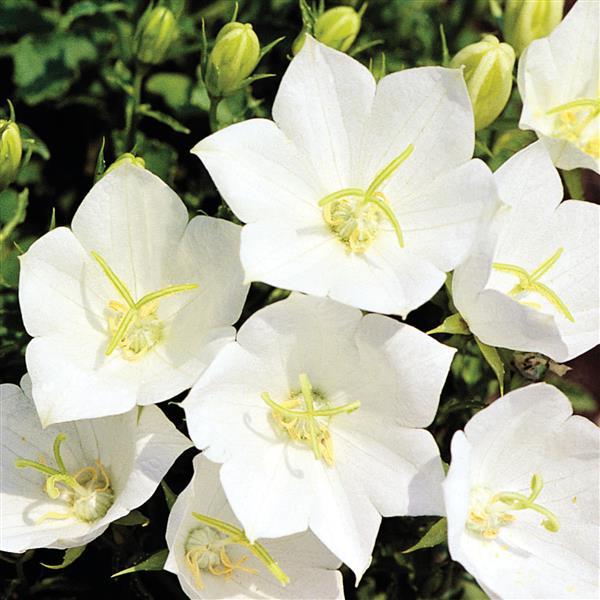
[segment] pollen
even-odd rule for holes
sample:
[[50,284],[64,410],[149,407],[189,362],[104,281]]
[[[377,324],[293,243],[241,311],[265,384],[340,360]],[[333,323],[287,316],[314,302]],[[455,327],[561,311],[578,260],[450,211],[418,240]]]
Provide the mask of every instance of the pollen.
[[18,459],[15,464],[19,468],[33,468],[46,476],[43,489],[49,498],[57,502],[59,508],[65,508],[64,512],[49,512],[45,513],[37,519],[36,523],[54,519],[75,519],[88,524],[104,517],[114,502],[115,497],[108,472],[103,464],[98,459],[93,466],[87,466],[73,473],[68,471],[62,458],[60,447],[66,439],[65,435],[61,433],[55,438],[54,447],[54,456],[57,468],[49,466],[43,461],[37,462],[26,459]]
[[128,288],[98,253],[92,252],[91,254],[124,302],[112,300],[108,302],[109,313],[107,318],[108,330],[110,339],[104,355],[109,356],[118,346],[121,350],[121,356],[128,361],[135,361],[142,357],[154,348],[164,338],[164,325],[157,314],[160,300],[165,297],[197,289],[198,284],[189,284],[173,285],[145,295],[140,299],[135,301]]
[[390,223],[395,233],[400,247],[404,246],[403,234],[399,223],[386,196],[380,191],[380,187],[393,175],[400,166],[412,153],[414,148],[411,143],[406,149],[379,172],[366,190],[359,188],[346,188],[327,195],[319,201],[325,223],[333,234],[350,252],[359,254],[364,253],[378,236],[381,224],[385,221]]
[[271,409],[271,417],[277,428],[293,441],[308,445],[312,450],[316,460],[322,460],[330,467],[335,464],[334,448],[331,434],[329,428],[331,420],[337,415],[344,413],[350,413],[360,408],[360,402],[354,402],[339,406],[333,406],[320,391],[314,389],[307,375],[303,373],[299,376],[300,390],[293,391],[286,400],[279,404],[272,400],[268,392],[264,392],[261,396],[263,400]]
[[554,108],[548,111],[547,115],[555,115],[553,137],[569,141],[586,153],[597,159],[600,159],[600,124],[598,118],[600,114],[600,98],[581,98]]

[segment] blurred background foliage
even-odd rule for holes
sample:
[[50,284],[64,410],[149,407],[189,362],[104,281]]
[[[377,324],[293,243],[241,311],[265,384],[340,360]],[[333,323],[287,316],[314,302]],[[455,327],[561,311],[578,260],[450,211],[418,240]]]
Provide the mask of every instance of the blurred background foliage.
[[[4,382],[18,382],[25,371],[24,350],[28,340],[21,321],[17,302],[18,255],[53,226],[68,225],[79,203],[93,184],[104,159],[107,165],[129,150],[144,159],[147,167],[174,188],[192,214],[204,213],[234,220],[198,159],[189,153],[191,147],[210,132],[210,99],[202,79],[202,21],[205,26],[209,50],[220,28],[231,19],[236,4],[230,0],[162,0],[176,14],[179,34],[162,63],[147,67],[141,90],[141,109],[133,146],[127,145],[127,110],[135,87],[133,45],[136,27],[148,5],[146,0],[1,0],[0,5],[0,117],[9,115],[6,99],[13,101],[27,159],[12,186],[0,193],[0,226],[3,232],[0,253],[0,356]],[[164,536],[168,507],[161,489],[127,523],[113,524],[103,536],[89,545],[81,557],[63,570],[50,570],[40,563],[59,564],[63,553],[43,549],[20,556],[1,554],[2,598],[183,598],[176,577],[163,571],[137,572],[112,579],[108,576],[139,562],[165,547]],[[372,68],[375,76],[409,67],[443,63],[447,55],[441,32],[442,27],[450,56],[488,32],[501,36],[502,18],[496,0],[370,0],[363,17],[360,34],[348,52]],[[402,552],[418,542],[438,519],[432,518],[385,518],[370,568],[356,589],[352,575],[344,569],[347,598],[384,600],[425,598],[474,600],[486,597],[459,565],[450,561],[445,543],[406,554]],[[261,61],[255,73],[275,75],[255,82],[220,102],[217,114],[219,127],[255,116],[267,117],[281,77],[289,62],[293,43],[304,25],[298,0],[240,0],[238,21],[252,23],[262,46],[285,36]],[[459,348],[432,431],[441,447],[443,460],[449,461],[449,442],[453,432],[499,393],[495,376],[472,338],[455,335],[443,341]],[[597,349],[573,362],[565,378],[556,374],[556,367],[540,356],[500,352],[507,387],[517,387],[529,381],[548,379],[569,395],[577,411],[598,419],[593,366],[598,360]],[[494,169],[536,136],[517,129],[521,105],[515,88],[507,107],[494,124],[478,135],[476,153]],[[426,331],[438,325],[450,312],[451,300],[444,288],[432,301],[409,316],[408,322]],[[254,283],[242,320],[264,305],[287,295],[285,291]],[[191,450],[178,461],[166,479],[177,494],[187,483],[191,474]],[[185,431],[181,410],[167,402],[160,407]],[[598,180],[584,180],[587,200],[597,200]],[[328,2],[327,8],[344,4],[360,9],[360,2]]]

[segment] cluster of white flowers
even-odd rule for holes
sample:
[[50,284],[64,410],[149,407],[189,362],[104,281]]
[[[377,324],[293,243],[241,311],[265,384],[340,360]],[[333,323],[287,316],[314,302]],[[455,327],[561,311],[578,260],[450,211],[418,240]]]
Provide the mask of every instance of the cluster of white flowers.
[[[28,373],[21,386],[2,385],[2,525],[1,550],[19,553],[31,548],[68,548],[84,545],[151,496],[175,459],[192,444],[155,405],[191,388],[183,403],[190,437],[203,454],[195,458],[193,478],[172,507],[166,534],[169,555],[164,568],[175,573],[189,598],[344,598],[339,565],[346,563],[359,580],[368,567],[382,517],[430,515],[447,516],[449,551],[493,598],[598,598],[599,430],[591,421],[572,415],[570,401],[555,388],[542,383],[511,392],[477,414],[452,440],[452,461],[446,478],[437,444],[429,432],[455,350],[392,317],[359,310],[404,316],[432,298],[453,270],[452,300],[471,332],[486,345],[543,353],[557,361],[570,360],[599,341],[599,207],[579,200],[565,200],[557,167],[599,169],[598,24],[594,3],[581,1],[549,37],[532,43],[519,62],[519,86],[524,102],[521,126],[534,129],[541,139],[513,157],[494,174],[474,158],[474,118],[461,70],[438,67],[411,68],[376,80],[357,60],[308,38],[287,70],[274,103],[273,120],[255,119],[228,126],[193,147],[243,227],[212,217],[188,218],[184,203],[160,179],[138,166],[124,164],[104,176],[83,200],[69,228],[60,227],[44,235],[22,256],[19,295],[25,328],[33,338],[26,351]],[[295,291],[290,297],[261,309],[234,331],[252,280]]]

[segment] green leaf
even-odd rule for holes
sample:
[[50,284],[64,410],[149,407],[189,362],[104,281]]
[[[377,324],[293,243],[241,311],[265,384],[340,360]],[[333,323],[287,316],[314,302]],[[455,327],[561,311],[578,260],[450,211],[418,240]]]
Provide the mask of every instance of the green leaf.
[[413,552],[417,550],[433,547],[446,542],[447,538],[447,520],[444,516],[431,526],[431,527],[417,543],[402,553],[405,554]]
[[471,334],[469,327],[459,313],[452,314],[444,320],[441,325],[427,332],[427,334],[442,333],[450,334],[467,335]]
[[123,517],[113,522],[114,525],[127,526],[136,526],[140,525],[143,527],[147,526],[150,522],[150,520],[138,510],[134,510],[129,513]]
[[162,570],[166,561],[168,554],[168,549],[163,549],[152,555],[142,562],[125,569],[116,573],[110,577],[113,578],[123,575],[141,571],[153,571]]
[[163,491],[168,509],[171,510],[177,498],[177,496],[163,479],[161,482],[161,487]]
[[107,14],[122,11],[129,11],[129,7],[123,3],[115,2],[109,2],[99,3],[89,0],[83,0],[72,5],[61,18],[59,23],[59,27],[64,30],[68,29],[74,21],[82,17],[93,16],[100,13]]
[[168,73],[164,72],[155,74],[150,77],[145,84],[147,91],[160,96],[170,109],[177,111],[189,105],[193,86],[193,82],[191,78],[185,75],[178,73]]
[[82,546],[67,549],[64,553],[63,559],[61,563],[57,565],[50,565],[43,563],[40,564],[48,569],[57,570],[64,569],[70,565],[81,556],[86,548],[86,544]]
[[187,134],[191,132],[190,130],[174,118],[166,114],[159,111],[152,110],[149,105],[143,104],[138,107],[138,113],[146,117],[151,118],[161,123],[166,125],[176,132]]
[[86,36],[63,32],[55,32],[51,34],[35,35],[29,34],[22,37],[10,50],[14,60],[14,70],[13,79],[19,90],[19,94],[28,104],[33,105],[44,101],[58,98],[64,94],[78,77],[80,69],[84,64],[93,61],[97,58],[97,51],[95,47]]
[[505,371],[504,364],[496,348],[485,344],[476,337],[474,338],[480,350],[482,355],[493,371],[498,381],[501,395],[504,395],[504,379]]
[[0,3],[0,33],[4,34],[9,33],[22,33],[45,32],[49,31],[53,28],[54,11],[42,9],[39,4],[33,0],[3,0]]
[[509,158],[514,154],[526,146],[535,141],[536,137],[535,133],[531,131],[526,131],[518,129],[509,129],[497,137],[492,149],[492,154],[493,158],[489,161],[489,165],[492,170],[495,170]]

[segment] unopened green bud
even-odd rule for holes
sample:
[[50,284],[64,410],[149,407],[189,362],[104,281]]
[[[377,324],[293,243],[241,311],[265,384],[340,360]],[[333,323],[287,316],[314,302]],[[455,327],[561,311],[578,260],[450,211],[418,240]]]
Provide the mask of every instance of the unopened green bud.
[[518,57],[534,39],[548,36],[560,22],[563,16],[564,0],[507,0],[504,16],[504,33],[506,41],[513,46]]
[[463,73],[473,107],[475,122],[475,129],[480,130],[491,124],[500,114],[506,105],[512,89],[512,72],[515,60],[515,52],[509,44],[501,43],[494,35],[485,35],[481,41],[467,46],[457,53],[450,63],[450,67],[457,68],[464,67]]
[[163,61],[171,45],[178,35],[178,28],[176,19],[172,11],[167,8],[162,6],[158,6],[147,11],[141,18],[136,35],[136,56],[140,62],[148,64],[159,64]]
[[349,49],[355,40],[361,28],[361,13],[348,6],[340,6],[328,10],[321,14],[316,21],[314,29],[315,38],[319,41],[335,49],[345,52]]
[[121,166],[125,164],[130,164],[138,167],[145,168],[145,162],[143,158],[134,155],[130,153],[124,153],[117,158],[106,170],[103,175],[105,175]]
[[19,127],[14,121],[0,119],[0,191],[12,183],[17,174],[21,160],[22,154],[22,144]]
[[218,98],[230,95],[243,87],[245,81],[252,73],[260,60],[260,45],[259,40],[251,25],[237,22],[230,22],[223,27],[218,34],[213,48],[209,57],[205,82],[208,90],[211,95]]

